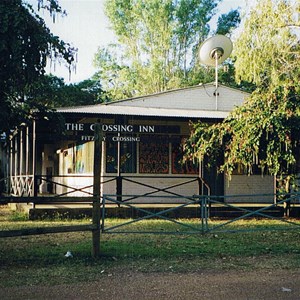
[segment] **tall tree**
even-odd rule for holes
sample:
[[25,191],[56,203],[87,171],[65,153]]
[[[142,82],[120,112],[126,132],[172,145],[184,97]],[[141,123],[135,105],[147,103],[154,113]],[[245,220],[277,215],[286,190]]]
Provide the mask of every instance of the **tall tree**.
[[[44,21],[34,10],[32,6],[21,0],[2,0],[0,3],[0,127],[2,131],[6,131],[12,128],[28,117],[29,110],[33,108],[26,103],[26,99],[33,85],[44,75],[47,58],[49,57],[54,60],[60,60],[71,66],[74,60],[75,49],[51,33]],[[64,13],[56,0],[38,0],[39,8],[48,10],[53,17],[58,13]]]
[[293,174],[299,172],[300,152],[300,65],[300,22],[297,17],[300,12],[300,1],[288,0],[260,0],[252,10],[245,21],[244,28],[234,46],[236,76],[238,81],[244,80],[254,83],[257,87],[245,104],[233,112],[223,123],[210,126],[203,124],[194,124],[191,136],[186,146],[187,157],[202,159],[206,154],[212,159],[218,155],[225,155],[225,163],[220,167],[230,175],[237,164],[241,164],[251,173],[253,166],[257,165],[280,178],[281,187],[288,191]]
[[225,35],[230,32],[237,27],[240,23],[241,19],[238,10],[231,10],[229,13],[225,14],[223,14],[218,18],[217,27],[216,33],[218,34]]
[[24,105],[31,107],[35,107],[42,111],[46,111],[53,108],[70,106],[91,105],[103,102],[105,98],[103,91],[99,82],[91,79],[87,80],[74,84],[65,84],[64,80],[55,76],[51,75],[45,75],[38,81],[33,84],[30,91],[27,95],[26,103]]
[[[139,94],[153,93],[190,84],[198,77],[210,77],[210,73],[197,65],[198,60],[197,55],[199,46],[209,34],[210,30],[208,23],[215,14],[217,5],[222,0],[114,0],[106,1],[106,13],[118,38],[119,48],[100,49],[95,58],[95,63],[99,70],[97,75],[101,80],[105,80],[104,89],[110,91],[112,98],[122,98]],[[201,72],[201,76],[195,75]]]

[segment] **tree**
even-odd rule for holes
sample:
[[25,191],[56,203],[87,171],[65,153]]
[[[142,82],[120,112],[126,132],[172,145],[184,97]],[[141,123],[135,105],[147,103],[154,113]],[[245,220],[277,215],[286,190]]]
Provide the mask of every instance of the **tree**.
[[[0,115],[0,127],[2,131],[7,131],[11,129],[28,118],[29,112],[32,108],[31,103],[26,103],[27,97],[31,90],[33,85],[44,75],[47,58],[64,62],[69,66],[74,62],[75,49],[52,34],[45,24],[44,20],[35,12],[32,6],[21,0],[2,0],[0,3]],[[48,10],[54,19],[56,13],[64,13],[56,0],[38,0],[39,8]]]
[[101,86],[98,81],[95,81],[91,79],[80,82],[76,84],[70,84],[66,85],[63,79],[52,75],[45,75],[36,82],[32,84],[30,92],[26,96],[26,102],[23,104],[29,107],[35,107],[39,109],[39,111],[46,111],[53,108],[70,106],[91,105],[103,102],[103,99],[105,99]]
[[193,84],[199,78],[205,78],[209,81],[213,80],[212,72],[198,67],[198,54],[199,46],[206,38],[210,31],[209,22],[216,12],[216,8],[220,0],[119,0],[106,1],[106,13],[118,38],[119,45],[99,50],[95,57],[95,65],[100,69],[96,76],[101,79],[105,90],[109,91],[111,98],[118,99],[143,94],[153,93]]
[[300,12],[300,1],[286,0],[262,0],[257,3],[256,7],[252,9],[244,24],[244,28],[237,40],[234,47],[236,77],[238,81],[245,80],[255,84],[256,88],[244,105],[234,111],[224,122],[210,126],[200,123],[194,124],[191,135],[186,145],[186,158],[201,159],[206,155],[213,161],[218,155],[225,155],[225,162],[220,168],[230,175],[238,164],[244,166],[250,175],[255,164],[261,167],[262,172],[267,169],[269,173],[279,177],[282,188],[287,192],[294,174],[299,171],[300,151],[300,84],[299,80],[300,72],[300,47],[299,36],[300,22],[296,17]]
[[98,67],[98,71],[96,73],[92,78],[97,81],[101,81],[101,84],[105,87],[107,98],[113,99],[117,99],[128,98],[132,96],[134,88],[136,75],[134,69],[129,67],[121,62],[122,57],[118,59],[117,52],[122,52],[121,47],[117,45],[110,45],[110,51],[105,48],[99,48],[94,62],[96,67]]
[[241,21],[239,12],[237,11],[239,10],[232,10],[227,14],[223,14],[218,18],[216,34],[226,35],[228,33],[234,29],[239,25]]

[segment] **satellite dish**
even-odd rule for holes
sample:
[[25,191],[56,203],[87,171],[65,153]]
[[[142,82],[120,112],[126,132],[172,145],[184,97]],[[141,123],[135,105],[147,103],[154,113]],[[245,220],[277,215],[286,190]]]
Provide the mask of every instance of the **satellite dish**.
[[216,35],[210,38],[209,38],[202,43],[200,47],[199,57],[201,63],[210,66],[215,66],[216,62],[216,58],[218,60],[218,64],[220,64],[226,60],[228,58],[232,51],[233,47],[231,40],[227,37],[223,35]]
[[217,109],[217,103],[218,91],[217,93],[218,85],[218,65],[225,61],[230,55],[232,51],[233,47],[231,40],[227,37],[223,35],[216,35],[206,40],[201,44],[199,54],[200,62],[205,65],[210,66],[215,66],[215,79],[216,89],[215,93],[216,99],[216,111]]

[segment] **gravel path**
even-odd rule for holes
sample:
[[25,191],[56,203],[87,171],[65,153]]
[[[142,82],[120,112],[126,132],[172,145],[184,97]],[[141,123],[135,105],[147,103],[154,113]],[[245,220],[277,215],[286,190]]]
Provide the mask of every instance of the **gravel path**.
[[48,286],[37,286],[6,288],[0,289],[0,297],[2,300],[9,299],[41,299],[45,300],[62,299],[111,299],[109,300],[140,299],[202,299],[209,300],[228,299],[232,300],[255,299],[269,300],[284,299],[300,300],[300,271],[279,270],[275,272],[263,271],[242,272],[232,271],[211,272],[205,271],[202,273],[134,273],[104,274],[100,281],[68,285]]

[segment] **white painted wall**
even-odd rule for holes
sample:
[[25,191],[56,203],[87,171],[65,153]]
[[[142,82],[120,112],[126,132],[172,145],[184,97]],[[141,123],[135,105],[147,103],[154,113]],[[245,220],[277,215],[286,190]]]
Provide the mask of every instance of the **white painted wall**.
[[274,194],[274,177],[269,175],[249,175],[251,176],[245,175],[232,175],[230,181],[228,177],[225,181],[225,195],[249,195],[251,196],[235,197],[230,197],[226,198],[226,202],[254,202],[252,203],[263,202],[271,203],[274,201],[274,197],[270,195],[268,196],[253,196],[255,195],[270,194]]
[[[122,188],[123,186],[123,195],[142,195],[146,193],[152,193],[150,197],[141,197],[137,199],[132,200],[132,202],[145,204],[150,203],[181,203],[186,202],[186,200],[175,196],[167,192],[168,191],[175,193],[182,196],[190,196],[197,195],[199,190],[197,181],[189,182],[191,178],[185,177],[180,178],[176,177],[169,177],[155,176],[157,177],[151,176],[153,177],[141,177],[127,178],[131,180],[129,181],[123,178]],[[116,194],[116,181],[110,183],[103,186],[103,194]],[[157,189],[166,189],[166,191],[161,191],[157,192]],[[173,188],[171,187],[179,184],[183,184]],[[141,185],[145,183],[148,187]]]

